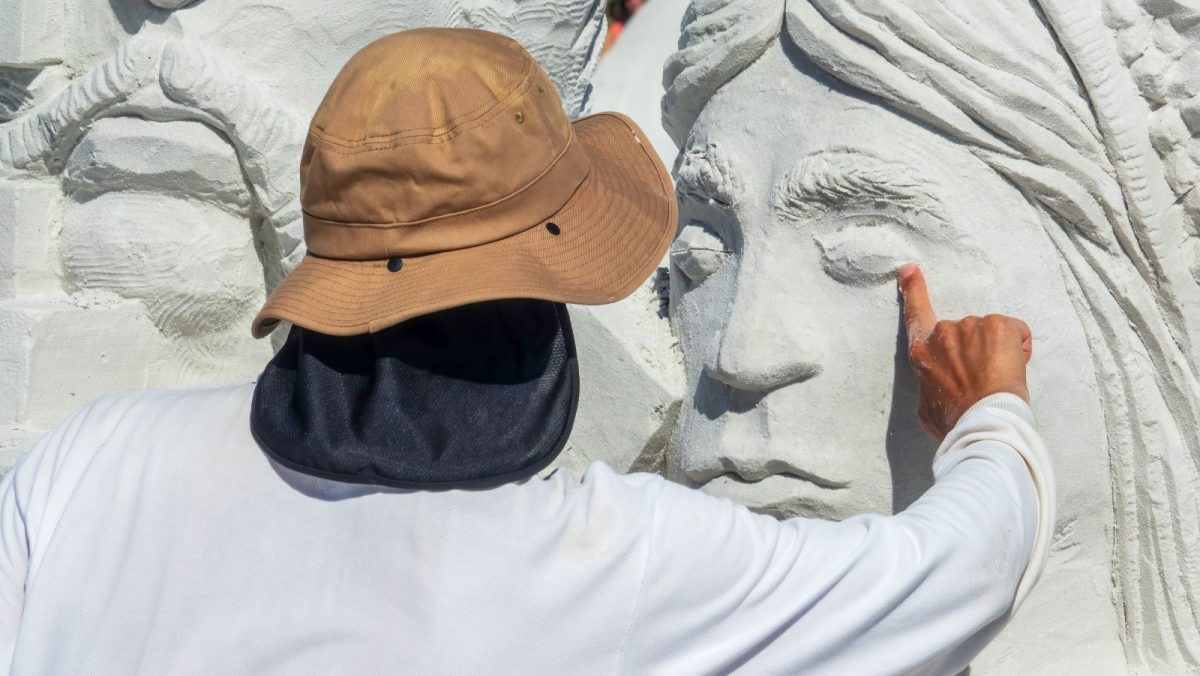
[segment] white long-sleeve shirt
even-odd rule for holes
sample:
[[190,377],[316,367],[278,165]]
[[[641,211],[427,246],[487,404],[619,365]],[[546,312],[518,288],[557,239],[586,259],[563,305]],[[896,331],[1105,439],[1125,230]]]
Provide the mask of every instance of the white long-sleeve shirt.
[[270,462],[251,438],[248,422],[252,385],[221,389],[121,394],[99,400],[70,416],[28,453],[0,484],[0,664],[19,674],[399,673],[416,674],[695,674],[738,670],[751,674],[957,672],[995,634],[1041,570],[1054,514],[1051,472],[1026,404],[1012,394],[989,397],[966,414],[938,452],[935,485],[910,508],[895,516],[863,515],[838,523],[799,518],[781,521],[647,474],[620,475],[598,462],[577,478],[565,470],[485,490],[414,491],[337,483],[293,472]]

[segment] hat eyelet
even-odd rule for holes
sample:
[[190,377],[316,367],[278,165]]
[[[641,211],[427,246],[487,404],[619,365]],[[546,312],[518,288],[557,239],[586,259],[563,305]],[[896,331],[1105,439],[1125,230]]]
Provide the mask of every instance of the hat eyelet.
[[556,236],[560,234],[561,230],[557,224],[553,222],[548,222],[545,227],[548,232],[552,235]]
[[518,124],[523,124],[525,118],[524,117],[523,112],[519,111],[515,113],[515,119]]
[[393,257],[388,260],[387,265],[387,269],[391,272],[397,272],[402,269],[403,265],[403,260],[399,257]]

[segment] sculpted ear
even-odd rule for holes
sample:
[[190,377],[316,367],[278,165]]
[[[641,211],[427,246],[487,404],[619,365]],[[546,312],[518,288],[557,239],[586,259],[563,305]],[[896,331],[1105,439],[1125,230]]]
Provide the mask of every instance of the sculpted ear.
[[516,2],[494,3],[466,10],[459,8],[454,11],[450,25],[482,29],[507,35],[518,41],[539,63],[554,83],[562,101],[564,111],[571,117],[576,117],[587,111],[590,93],[590,81],[598,61],[606,29],[604,0],[541,0],[537,2]]

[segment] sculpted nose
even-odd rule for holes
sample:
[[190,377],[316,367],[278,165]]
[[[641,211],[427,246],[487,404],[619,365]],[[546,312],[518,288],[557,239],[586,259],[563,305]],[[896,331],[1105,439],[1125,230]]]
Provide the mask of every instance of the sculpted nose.
[[766,302],[760,289],[758,293],[739,294],[732,305],[730,314],[709,355],[705,369],[710,377],[737,389],[754,392],[765,392],[814,377],[821,371],[824,346],[820,335],[809,326],[801,326],[802,318],[786,301],[778,303]]

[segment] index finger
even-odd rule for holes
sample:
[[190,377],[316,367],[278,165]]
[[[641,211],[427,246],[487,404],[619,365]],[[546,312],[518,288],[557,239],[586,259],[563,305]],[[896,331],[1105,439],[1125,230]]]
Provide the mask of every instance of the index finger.
[[899,285],[903,299],[904,320],[910,343],[923,340],[930,334],[937,320],[929,298],[926,282],[922,271],[918,265],[910,263],[902,266],[898,272]]

